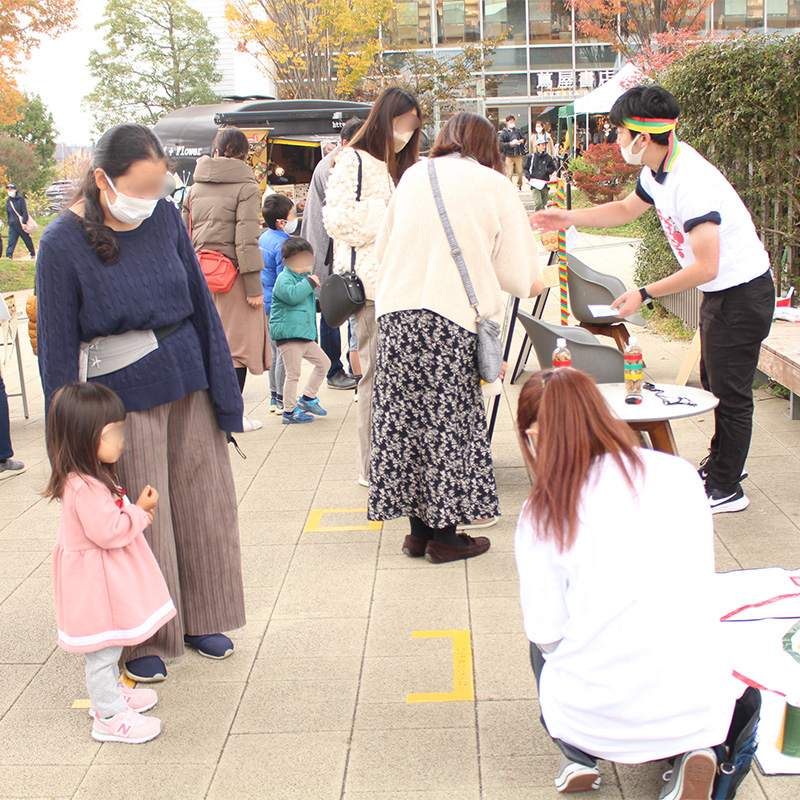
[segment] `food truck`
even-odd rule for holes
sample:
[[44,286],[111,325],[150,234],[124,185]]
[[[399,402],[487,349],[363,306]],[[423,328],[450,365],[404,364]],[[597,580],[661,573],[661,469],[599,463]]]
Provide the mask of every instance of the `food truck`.
[[165,115],[153,128],[174,165],[175,177],[185,185],[191,185],[197,159],[204,155],[211,155],[213,141],[220,128],[234,126],[242,129],[250,142],[249,162],[253,168],[263,194],[268,188],[286,194],[302,206],[307,194],[313,170],[322,157],[327,146],[338,141],[341,128],[352,116],[366,118],[371,108],[369,104],[331,100],[276,100],[272,98],[257,97],[253,98],[230,98],[219,104],[196,106],[178,110]]

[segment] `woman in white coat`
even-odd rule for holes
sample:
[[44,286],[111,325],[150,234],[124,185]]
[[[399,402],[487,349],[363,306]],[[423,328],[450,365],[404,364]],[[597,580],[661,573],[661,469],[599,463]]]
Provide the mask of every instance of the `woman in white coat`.
[[408,167],[419,160],[419,143],[422,112],[419,103],[411,93],[398,87],[391,87],[383,92],[376,101],[365,123],[336,157],[328,182],[323,218],[327,232],[334,241],[334,269],[337,273],[350,272],[354,251],[356,273],[363,283],[367,302],[355,315],[362,376],[358,386],[358,450],[357,455],[358,483],[368,486],[371,438],[373,387],[378,332],[375,317],[375,287],[377,268],[375,240],[389,201],[398,182]]

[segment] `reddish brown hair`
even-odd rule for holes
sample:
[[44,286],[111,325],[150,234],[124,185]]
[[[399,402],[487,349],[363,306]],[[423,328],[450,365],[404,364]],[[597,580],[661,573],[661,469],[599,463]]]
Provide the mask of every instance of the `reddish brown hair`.
[[483,165],[504,174],[504,169],[496,132],[488,119],[472,112],[459,112],[452,117],[441,130],[430,153],[431,158],[458,153],[466,157],[471,157]]
[[[590,377],[575,369],[563,368],[555,371],[540,372],[531,377],[522,388],[518,402],[517,421],[523,455],[536,476],[529,498],[527,512],[543,538],[554,541],[560,552],[568,551],[576,542],[579,522],[578,513],[581,494],[594,461],[608,454],[612,456],[633,488],[633,478],[643,467],[633,433],[625,423],[613,416],[606,402]],[[538,439],[535,454],[527,444],[526,430],[538,421]]]
[[400,87],[391,87],[384,90],[375,102],[366,121],[350,140],[348,146],[365,151],[377,159],[386,163],[390,175],[396,185],[407,168],[419,161],[419,149],[421,133],[421,127],[417,128],[406,146],[398,153],[394,153],[394,119],[412,111],[422,120],[422,111],[419,102],[411,92]]

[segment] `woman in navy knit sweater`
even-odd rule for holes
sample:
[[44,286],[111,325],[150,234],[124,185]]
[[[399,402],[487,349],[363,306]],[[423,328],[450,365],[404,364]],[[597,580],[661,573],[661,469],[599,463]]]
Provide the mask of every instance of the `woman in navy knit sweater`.
[[127,411],[126,448],[117,470],[122,487],[134,498],[148,482],[157,488],[162,499],[147,537],[167,581],[179,614],[150,640],[123,653],[129,675],[140,682],[166,678],[164,659],[182,655],[185,644],[212,658],[223,658],[233,651],[232,641],[220,632],[244,626],[245,620],[236,498],[225,433],[242,430],[242,401],[226,338],[178,208],[165,193],[166,158],[162,145],[149,128],[125,123],[109,129],[99,141],[93,155],[93,163],[76,202],[49,225],[42,237],[37,264],[39,361],[47,405],[59,387],[76,380],[96,380],[119,394]]

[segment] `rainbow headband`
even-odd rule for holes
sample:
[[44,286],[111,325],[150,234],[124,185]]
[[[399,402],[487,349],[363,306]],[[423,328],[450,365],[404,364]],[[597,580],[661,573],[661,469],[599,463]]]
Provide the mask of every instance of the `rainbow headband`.
[[670,132],[669,147],[665,161],[663,171],[668,173],[673,166],[679,152],[679,145],[674,132],[678,121],[677,119],[646,118],[635,117],[631,118],[623,117],[623,125],[630,130],[637,132],[646,132],[652,134]]

